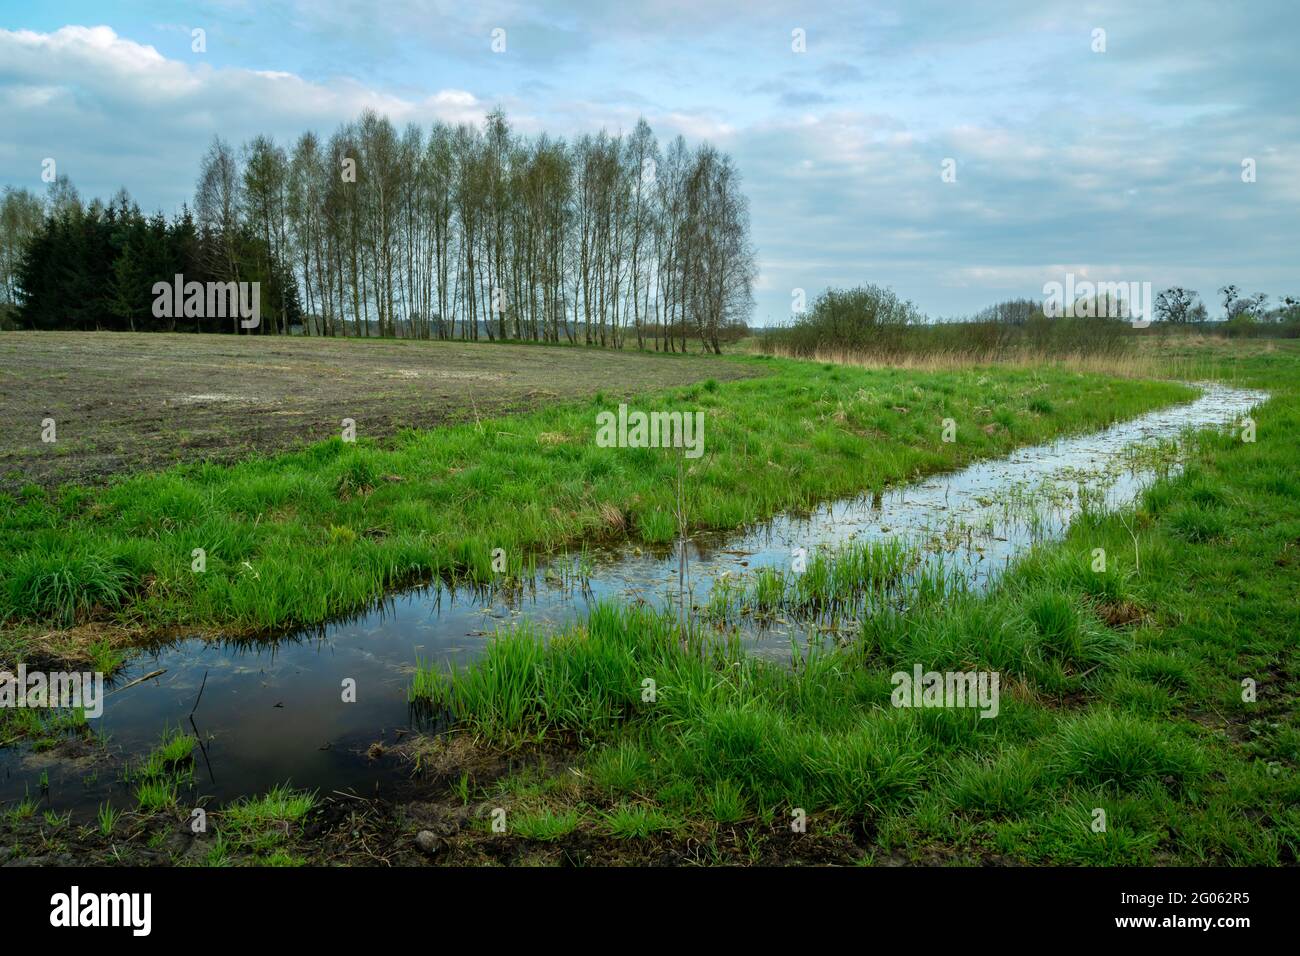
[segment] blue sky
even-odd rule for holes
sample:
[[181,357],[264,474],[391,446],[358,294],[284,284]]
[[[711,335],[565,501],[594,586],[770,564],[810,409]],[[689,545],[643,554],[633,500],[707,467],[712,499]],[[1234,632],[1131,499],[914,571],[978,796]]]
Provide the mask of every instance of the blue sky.
[[[85,195],[107,196],[124,184],[144,208],[171,211],[191,197],[200,156],[215,132],[237,143],[264,132],[286,143],[307,127],[325,133],[370,105],[396,121],[473,120],[500,104],[521,133],[629,130],[643,114],[661,138],[708,139],[733,155],[745,181],[759,261],[756,322],[787,320],[793,291],[872,282],[889,285],[933,316],[966,314],[1009,295],[1041,297],[1042,285],[1065,276],[1195,287],[1218,313],[1215,289],[1228,281],[1269,295],[1300,294],[1300,5],[1291,0],[1227,4],[1220,2],[795,3],[650,0],[641,3],[300,0],[289,1],[0,3],[0,184],[41,189],[41,161],[51,156]],[[506,30],[506,52],[491,52],[493,29]],[[194,28],[206,30],[206,53],[190,49]],[[790,49],[794,29],[806,31],[806,53]],[[1242,182],[1242,161],[1254,159],[1256,182]],[[955,159],[956,182],[944,182],[941,164]],[[1094,52],[1096,30],[1105,30],[1105,52]]]

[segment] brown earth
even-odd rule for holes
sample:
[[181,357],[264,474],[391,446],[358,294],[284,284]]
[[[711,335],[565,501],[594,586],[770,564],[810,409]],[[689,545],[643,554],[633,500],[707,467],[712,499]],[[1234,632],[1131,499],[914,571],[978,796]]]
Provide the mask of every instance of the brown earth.
[[[520,411],[603,392],[613,398],[710,379],[726,380],[756,375],[755,367],[718,357],[511,344],[149,333],[0,332],[0,491],[11,492],[30,482],[49,487],[65,482],[100,483],[112,476],[197,460],[232,461],[252,454],[282,451],[340,434],[342,419],[354,419],[358,435],[381,438],[407,427],[419,428]],[[56,442],[42,442],[43,421],[55,419]]]

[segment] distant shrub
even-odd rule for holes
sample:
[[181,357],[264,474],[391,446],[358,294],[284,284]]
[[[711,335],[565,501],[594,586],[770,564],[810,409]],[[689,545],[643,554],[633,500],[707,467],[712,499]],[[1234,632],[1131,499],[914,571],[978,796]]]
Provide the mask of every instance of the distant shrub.
[[770,332],[761,339],[760,348],[768,353],[783,352],[808,357],[830,352],[845,352],[884,357],[959,355],[994,359],[1017,351],[1046,355],[1120,355],[1129,349],[1133,340],[1129,323],[1121,319],[1090,317],[1047,317],[1031,300],[1014,300],[985,310],[969,321],[931,322],[909,302],[900,299],[892,290],[870,284],[846,290],[827,290],[814,303],[811,309],[788,327]]
[[900,300],[893,290],[870,284],[846,290],[828,289],[819,296],[809,311],[798,318],[792,327],[764,340],[765,347],[770,339],[779,340],[783,346],[799,354],[811,355],[822,349],[842,349],[861,350],[879,348],[900,340],[908,324],[921,322],[923,317],[912,303]]

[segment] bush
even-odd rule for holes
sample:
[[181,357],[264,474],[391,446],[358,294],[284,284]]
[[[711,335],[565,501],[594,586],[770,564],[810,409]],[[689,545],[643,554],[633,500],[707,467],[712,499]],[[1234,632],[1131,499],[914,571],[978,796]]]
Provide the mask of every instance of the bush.
[[1128,350],[1133,340],[1129,324],[1121,319],[1090,317],[1048,317],[1027,299],[988,308],[970,321],[930,323],[910,302],[901,300],[891,290],[870,284],[846,290],[827,290],[816,301],[810,311],[791,326],[765,335],[760,342],[763,352],[788,352],[800,356],[812,356],[822,352],[853,352],[890,358],[906,355],[959,355],[993,358],[1017,351],[1049,355],[1118,355]]
[[810,355],[822,349],[875,350],[898,342],[908,324],[921,322],[923,317],[910,302],[901,301],[892,290],[869,284],[846,290],[827,289],[814,303],[812,309],[802,316],[786,332],[765,338],[764,345],[774,339],[797,354]]

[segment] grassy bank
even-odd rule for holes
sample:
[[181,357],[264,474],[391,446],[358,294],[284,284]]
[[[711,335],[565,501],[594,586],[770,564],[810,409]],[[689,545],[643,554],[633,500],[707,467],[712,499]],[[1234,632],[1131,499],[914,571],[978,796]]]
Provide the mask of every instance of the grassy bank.
[[[579,746],[586,754],[556,774],[516,774],[477,795],[481,806],[503,809],[510,834],[527,845],[580,846],[603,840],[675,848],[677,860],[733,859],[739,845],[755,860],[809,858],[856,861],[1277,865],[1300,859],[1300,655],[1294,643],[1300,627],[1300,381],[1294,349],[1255,354],[1235,366],[1236,381],[1272,390],[1274,397],[1259,412],[1256,442],[1226,431],[1200,434],[1185,472],[1155,485],[1129,514],[1085,514],[1059,544],[1039,548],[1012,568],[992,594],[920,601],[907,612],[871,616],[848,646],[786,668],[747,658],[724,641],[683,640],[673,623],[642,611],[603,607],[581,628],[543,646],[526,630],[501,636],[484,661],[461,674],[421,673],[412,694],[449,713],[478,738],[500,746]],[[1003,688],[997,718],[983,720],[975,709],[894,707],[891,673],[925,670],[997,671]],[[1105,570],[1094,570],[1098,547],[1107,555]],[[792,832],[802,814],[807,832]]]
[[[363,606],[394,586],[435,574],[491,581],[493,549],[502,548],[512,573],[524,567],[529,554],[608,535],[632,534],[650,542],[669,541],[676,533],[674,486],[679,459],[660,449],[598,448],[595,414],[616,408],[617,400],[599,394],[593,400],[556,404],[529,413],[425,431],[406,430],[380,443],[361,433],[354,443],[332,438],[302,451],[228,465],[192,464],[118,480],[107,487],[28,488],[0,499],[0,564],[6,569],[0,593],[0,659],[43,653],[75,655],[78,649],[178,629],[250,633],[322,621]],[[701,411],[705,416],[704,457],[687,461],[691,528],[724,528],[863,488],[876,488],[1067,432],[1090,429],[1191,395],[1176,384],[1106,378],[1058,368],[979,368],[929,373],[845,368],[769,359],[747,359],[765,375],[740,381],[710,381],[649,394],[631,405],[643,411]],[[956,422],[956,441],[941,440],[946,417]]]

